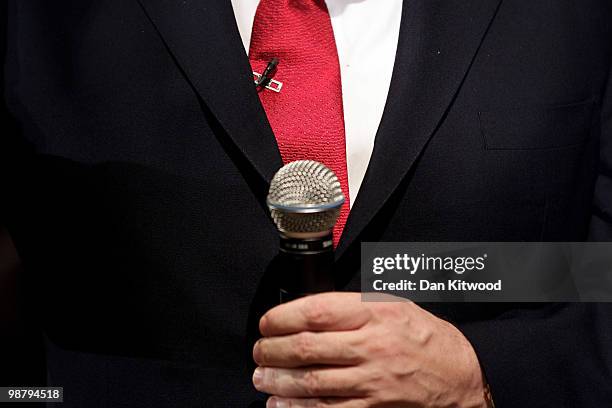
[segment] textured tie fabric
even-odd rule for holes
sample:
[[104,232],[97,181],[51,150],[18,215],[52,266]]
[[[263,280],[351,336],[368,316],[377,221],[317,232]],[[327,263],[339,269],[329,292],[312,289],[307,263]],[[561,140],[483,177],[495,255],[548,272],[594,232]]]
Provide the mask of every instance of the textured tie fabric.
[[273,78],[283,84],[279,93],[262,87],[258,88],[260,99],[276,138],[284,164],[298,160],[317,160],[333,170],[337,176],[346,199],[334,230],[334,246],[338,243],[349,212],[349,196],[342,94],[339,62],[330,17],[324,0],[261,0],[257,9],[253,27],[249,53],[249,58],[253,71],[262,73],[273,58],[280,60]]

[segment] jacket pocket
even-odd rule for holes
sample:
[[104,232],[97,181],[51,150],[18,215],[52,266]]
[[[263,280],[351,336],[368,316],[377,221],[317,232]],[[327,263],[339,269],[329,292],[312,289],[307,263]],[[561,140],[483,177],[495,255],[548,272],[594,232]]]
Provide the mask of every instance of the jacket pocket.
[[524,106],[512,108],[505,108],[483,111],[479,112],[480,127],[483,137],[485,150],[519,150],[550,149],[583,145],[589,137],[594,104],[593,99],[577,103],[553,106]]

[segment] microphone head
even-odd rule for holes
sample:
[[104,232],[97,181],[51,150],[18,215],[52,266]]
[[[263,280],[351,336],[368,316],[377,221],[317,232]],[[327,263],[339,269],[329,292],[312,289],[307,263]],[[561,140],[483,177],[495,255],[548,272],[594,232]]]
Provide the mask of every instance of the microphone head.
[[267,202],[273,220],[280,232],[289,237],[302,238],[314,238],[328,235],[337,221],[341,207],[345,200],[340,183],[334,172],[321,163],[310,160],[302,160],[289,163],[281,168],[274,176],[271,182]]

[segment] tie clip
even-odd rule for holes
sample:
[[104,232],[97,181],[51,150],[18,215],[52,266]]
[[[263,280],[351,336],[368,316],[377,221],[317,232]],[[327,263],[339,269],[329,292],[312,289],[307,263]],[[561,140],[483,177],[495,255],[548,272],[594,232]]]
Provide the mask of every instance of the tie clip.
[[276,68],[279,62],[278,58],[273,58],[267,65],[265,69],[261,74],[257,72],[253,71],[253,74],[255,78],[254,80],[256,87],[263,87],[278,93],[280,92],[283,85],[280,81],[274,80],[273,77],[276,72]]

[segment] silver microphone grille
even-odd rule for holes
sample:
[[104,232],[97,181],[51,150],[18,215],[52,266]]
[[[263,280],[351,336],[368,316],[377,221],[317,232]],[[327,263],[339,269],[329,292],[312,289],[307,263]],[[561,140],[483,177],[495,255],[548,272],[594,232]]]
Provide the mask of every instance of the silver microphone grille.
[[345,199],[338,179],[334,172],[319,162],[308,160],[302,160],[289,163],[281,168],[272,179],[267,199],[267,203],[273,220],[280,231],[290,236],[313,237],[327,234],[333,227],[339,215],[341,207]]

